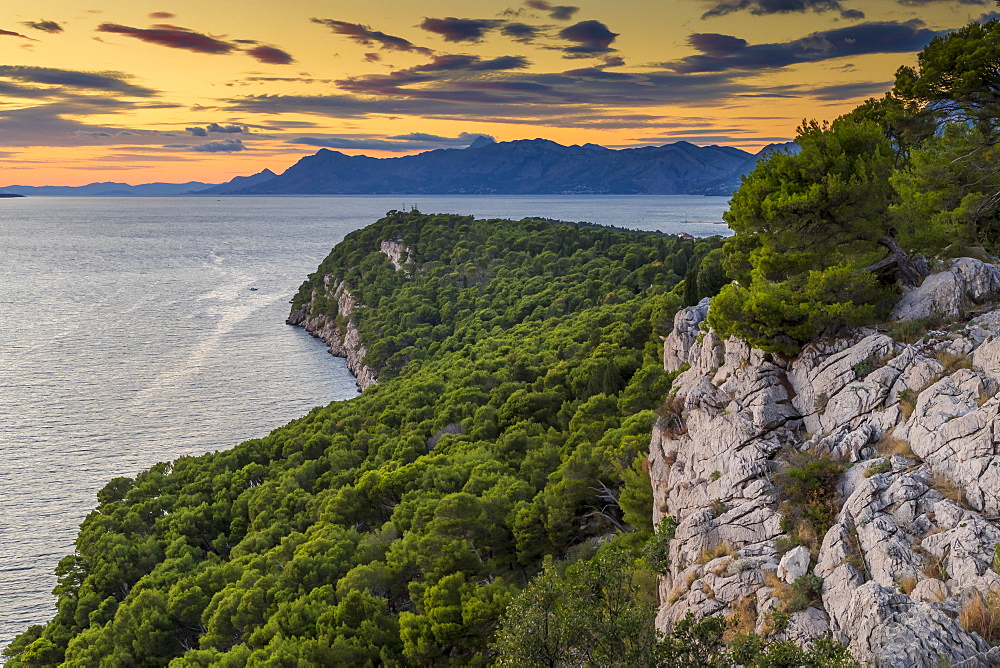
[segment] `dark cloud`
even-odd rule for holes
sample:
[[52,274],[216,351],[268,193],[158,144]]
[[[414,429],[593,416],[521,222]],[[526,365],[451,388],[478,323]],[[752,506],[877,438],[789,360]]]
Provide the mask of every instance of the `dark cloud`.
[[32,21],[24,22],[21,24],[33,29],[44,32],[53,34],[63,32],[62,26],[57,22],[49,20],[41,20],[36,22]]
[[618,79],[628,79],[631,75],[627,74],[607,72],[605,68],[620,67],[626,64],[623,58],[616,56],[609,56],[604,58],[603,63],[589,67],[570,70],[563,72],[564,75],[591,78]]
[[151,97],[157,94],[155,90],[129,83],[129,76],[120,72],[86,72],[39,67],[0,65],[0,78],[12,79],[24,83],[75,89],[112,92],[131,97]]
[[524,43],[529,43],[533,41],[543,34],[543,30],[538,27],[518,22],[508,22],[501,29],[502,34],[516,41]]
[[351,78],[336,82],[342,90],[358,93],[393,95],[407,94],[402,87],[415,84],[432,82],[444,78],[451,80],[459,80],[470,77],[480,76],[484,73],[497,72],[526,68],[529,64],[526,58],[519,56],[504,56],[484,61],[480,56],[457,54],[437,55],[428,63],[391,72],[387,75],[377,74]]
[[781,68],[801,63],[822,61],[840,57],[879,53],[903,53],[919,51],[934,37],[944,33],[924,28],[921,21],[903,22],[869,22],[822,32],[813,33],[803,38],[783,43],[770,43],[739,46],[743,40],[725,35],[707,34],[693,35],[689,42],[703,53],[664,64],[668,68],[680,73],[739,71],[750,71]]
[[724,57],[746,48],[749,43],[744,39],[738,38],[733,36],[715,33],[696,33],[689,36],[688,43],[694,48],[709,56],[716,57]]
[[311,22],[327,26],[336,34],[345,36],[360,44],[367,46],[373,46],[378,45],[380,49],[407,52],[415,52],[429,55],[433,53],[431,49],[416,46],[411,42],[403,38],[376,31],[365,25],[330,19],[311,18]]
[[5,30],[0,28],[0,36],[8,36],[17,37],[25,39],[32,41],[38,41],[25,35],[12,31]]
[[192,136],[205,137],[210,133],[233,134],[249,133],[249,127],[244,125],[223,125],[213,122],[204,127],[200,126],[185,128]]
[[158,19],[168,19],[176,17],[174,14],[169,12],[163,11],[158,11],[148,14],[149,18]]
[[883,82],[862,82],[825,86],[809,90],[810,95],[824,101],[840,101],[865,97],[880,96],[893,87],[894,81],[885,81]]
[[709,98],[721,105],[742,95],[767,90],[739,81],[728,73],[693,74],[683,75],[667,71],[637,74],[604,72],[605,76],[584,76],[562,73],[539,74],[503,72],[489,78],[458,78],[409,72],[397,77],[354,79],[340,85],[349,93],[321,96],[291,96],[269,95],[250,96],[233,100],[229,109],[235,112],[315,114],[343,118],[361,118],[379,115],[395,115],[467,120],[473,118],[503,122],[540,121],[557,118],[565,125],[592,124],[608,113],[619,114],[623,107],[654,107],[666,104],[699,105]]
[[118,145],[123,141],[118,138],[128,135],[128,143],[142,143],[161,144],[166,133],[142,130],[128,130],[124,128],[84,122],[76,119],[92,114],[134,111],[138,107],[130,102],[103,97],[80,98],[35,105],[25,108],[0,111],[0,133],[4,138],[4,146],[11,147],[51,146],[61,147]]
[[376,52],[369,52],[364,54],[364,57],[367,62],[381,62],[381,55]]
[[708,18],[740,11],[748,11],[752,14],[761,15],[813,11],[817,12],[834,11],[842,12],[844,9],[838,0],[721,0],[713,7],[703,14],[702,18]]
[[456,54],[447,54],[434,57],[430,63],[416,66],[406,71],[421,72],[431,72],[463,70],[470,72],[477,72],[500,71],[525,68],[530,64],[528,60],[521,56],[503,56],[483,61],[479,56]]
[[278,76],[247,76],[239,83],[248,82],[295,82],[308,84],[319,83],[324,84],[333,83],[332,79],[317,79],[307,76],[280,77]]
[[854,9],[846,9],[841,11],[842,18],[853,20],[859,20],[864,19],[866,15],[863,11]]
[[578,44],[562,49],[567,57],[583,57],[616,51],[609,46],[619,34],[610,31],[606,25],[596,20],[589,20],[579,22],[562,30],[558,33],[559,37]]
[[524,4],[529,7],[538,10],[550,12],[548,17],[558,20],[570,20],[575,13],[579,10],[579,7],[562,5],[553,5],[545,0],[525,0]]
[[209,133],[215,133],[236,134],[249,132],[247,126],[241,125],[222,125],[212,122],[206,128]]
[[[955,0],[897,0],[898,4],[913,6],[919,6],[931,4],[939,2],[951,2]],[[989,0],[957,0],[958,4],[969,5],[986,6],[992,4]]]
[[456,137],[449,137],[420,133],[413,133],[379,138],[368,135],[338,135],[304,136],[289,140],[289,143],[323,148],[353,150],[374,150],[400,153],[421,150],[430,150],[444,148],[464,148],[480,137],[494,138],[492,136],[479,133],[467,133],[463,132]]
[[240,139],[230,139],[212,141],[191,147],[191,151],[202,152],[217,153],[222,152],[229,153],[247,150],[247,148]]
[[148,29],[139,29],[112,23],[102,23],[97,28],[98,32],[126,35],[146,42],[168,47],[182,49],[200,53],[213,54],[227,54],[236,49],[235,45],[200,33],[176,26],[161,25]]
[[487,32],[503,25],[506,21],[491,19],[463,19],[452,17],[447,17],[442,19],[432,18],[425,18],[419,26],[424,30],[441,35],[448,42],[461,42],[465,41],[474,42],[480,41]]
[[248,55],[265,64],[289,64],[294,62],[294,58],[286,52],[275,47],[260,45],[246,51]]

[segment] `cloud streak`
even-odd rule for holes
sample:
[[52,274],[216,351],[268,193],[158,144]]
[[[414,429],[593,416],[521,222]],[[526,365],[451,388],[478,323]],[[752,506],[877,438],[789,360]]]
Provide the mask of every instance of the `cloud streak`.
[[248,149],[240,139],[231,138],[227,139],[207,142],[203,144],[192,146],[191,150],[196,152],[219,153],[227,153],[240,152]]
[[284,65],[294,62],[294,58],[286,52],[278,48],[264,45],[259,45],[247,50],[246,53],[255,59],[262,63]]
[[41,20],[36,22],[32,21],[23,22],[22,24],[35,30],[52,34],[55,34],[63,32],[63,27],[57,22],[49,20]]
[[579,7],[564,5],[553,5],[545,0],[525,0],[524,5],[537,10],[549,12],[549,17],[556,20],[570,20],[577,11],[579,11]]
[[892,22],[870,22],[811,34],[800,39],[782,43],[749,44],[744,40],[732,36],[713,33],[696,33],[689,38],[689,44],[702,53],[664,64],[667,68],[682,74],[711,72],[740,71],[746,72],[781,68],[802,63],[815,62],[843,57],[879,53],[901,53],[919,51],[934,37],[944,33],[927,29],[918,20],[904,23]]
[[799,13],[809,11],[819,12],[834,11],[843,12],[844,8],[838,0],[721,0],[703,14],[702,18],[709,18],[747,10],[750,14],[761,15],[788,13]]
[[[96,30],[102,33],[125,35],[147,43],[199,53],[213,55],[227,55],[243,51],[261,63],[285,65],[294,62],[294,58],[286,52],[276,47],[258,44],[255,40],[242,39],[227,41],[198,32],[184,27],[166,24],[155,25],[146,29],[132,27],[114,23],[101,23]],[[252,45],[244,50],[243,45]]]
[[480,137],[485,137],[493,141],[492,135],[464,132],[455,137],[442,136],[423,133],[414,133],[384,137],[373,137],[369,135],[338,135],[304,136],[292,139],[287,143],[324,148],[347,150],[374,150],[399,153],[447,148],[464,148]]
[[24,66],[0,65],[0,78],[32,84],[72,89],[98,91],[119,94],[130,97],[152,97],[157,95],[157,91],[130,83],[128,74],[120,72],[87,72],[40,67]]
[[162,25],[147,29],[136,28],[114,23],[102,23],[97,28],[97,32],[125,35],[149,43],[167,47],[181,49],[203,54],[228,54],[236,49],[236,45],[182,27]]
[[377,46],[381,49],[390,51],[413,52],[429,55],[433,53],[432,49],[417,46],[408,40],[379,31],[372,30],[369,26],[331,19],[311,18],[311,22],[326,26],[336,34],[345,36],[359,44],[366,46]]
[[37,41],[37,40],[17,32],[0,29],[0,36],[6,36],[22,38],[31,41]]

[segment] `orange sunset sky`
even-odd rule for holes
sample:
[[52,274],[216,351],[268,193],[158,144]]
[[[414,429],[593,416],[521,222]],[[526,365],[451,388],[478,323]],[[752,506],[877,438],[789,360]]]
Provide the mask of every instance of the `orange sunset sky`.
[[754,150],[769,143],[789,140],[803,117],[830,119],[887,90],[899,65],[915,63],[915,54],[934,36],[995,14],[992,0],[582,0],[571,5],[541,0],[460,0],[284,1],[167,0],[153,4],[134,0],[8,0],[0,17],[0,147],[5,165],[0,185],[79,185],[97,181],[152,182],[221,181],[269,168],[278,172],[322,147],[383,157],[467,145],[480,133],[501,141],[540,137],[566,144],[595,143],[615,148],[669,143],[683,139],[700,145],[723,144]]

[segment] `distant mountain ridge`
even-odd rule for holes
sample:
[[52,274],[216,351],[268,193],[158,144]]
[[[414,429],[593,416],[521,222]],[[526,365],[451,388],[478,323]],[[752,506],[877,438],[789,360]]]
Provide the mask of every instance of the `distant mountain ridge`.
[[756,161],[756,155],[732,147],[714,146],[699,147],[684,141],[662,146],[614,150],[592,144],[567,146],[543,139],[492,142],[478,139],[466,149],[438,149],[414,155],[388,158],[352,156],[326,149],[301,159],[279,176],[232,192],[243,195],[292,194],[686,194],[708,185],[736,177],[752,168]]
[[464,149],[437,149],[413,155],[385,158],[351,156],[325,148],[301,159],[279,175],[268,169],[250,176],[239,176],[219,185],[193,181],[184,184],[158,183],[135,185],[113,182],[94,183],[83,186],[10,186],[0,189],[9,194],[39,196],[130,196],[357,194],[570,194],[729,195],[740,186],[741,177],[751,171],[759,158],[775,150],[797,150],[795,143],[773,144],[754,154],[728,146],[698,146],[682,140],[672,144],[615,150],[592,144],[566,146],[544,139],[497,142],[481,136]]
[[154,183],[137,185],[115,182],[104,182],[88,184],[83,186],[31,186],[13,185],[1,188],[2,192],[30,196],[163,196],[190,194],[212,186],[214,184],[193,181],[181,184],[163,183]]

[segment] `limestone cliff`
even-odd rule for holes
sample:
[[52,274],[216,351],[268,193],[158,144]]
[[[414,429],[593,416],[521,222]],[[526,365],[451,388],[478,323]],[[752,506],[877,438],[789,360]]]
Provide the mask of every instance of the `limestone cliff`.
[[[678,313],[665,346],[665,368],[681,372],[654,428],[649,460],[654,492],[654,520],[673,516],[678,522],[666,572],[660,577],[658,629],[666,631],[687,613],[739,615],[742,628],[804,643],[828,633],[849,646],[857,660],[879,666],[938,666],[944,660],[962,666],[994,665],[997,657],[980,635],[962,628],[960,614],[986,592],[1000,589],[994,549],[1000,535],[1000,268],[967,258],[953,263],[904,298],[905,317],[944,310],[953,320],[946,330],[925,332],[915,343],[903,343],[880,331],[864,330],[810,344],[794,359],[765,353],[735,339],[723,341],[702,326],[710,305],[708,300]],[[831,528],[810,538],[793,528],[778,479],[794,462],[825,456],[843,465]],[[790,607],[788,597],[801,593],[805,582],[819,590]]]
[[[326,343],[331,354],[346,359],[348,368],[355,377],[358,388],[362,391],[378,383],[375,371],[364,362],[367,351],[363,343],[356,323],[352,315],[359,306],[343,280],[335,281],[328,275],[323,278],[322,295],[327,303],[336,302],[335,312],[315,308],[316,294],[298,307],[294,307],[285,323],[303,327],[307,332]],[[382,240],[379,250],[388,257],[397,271],[404,270],[410,251],[398,240]]]

